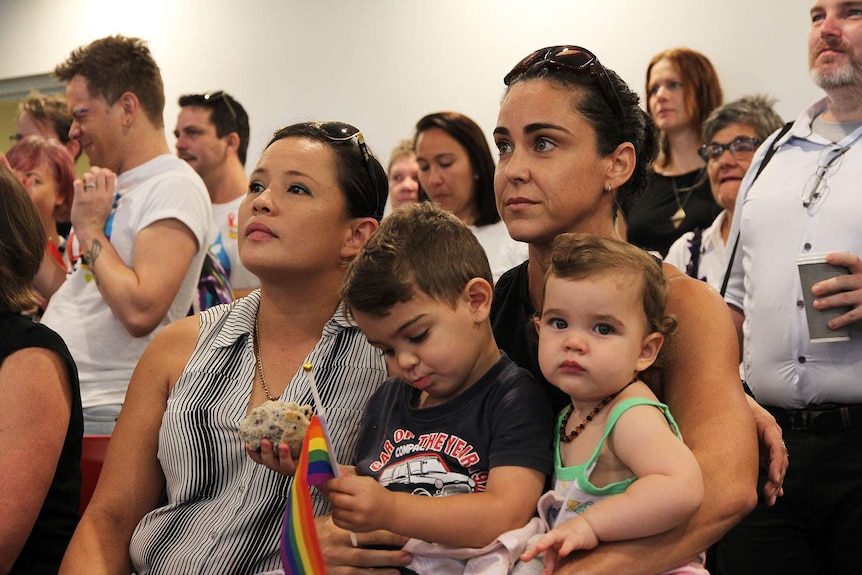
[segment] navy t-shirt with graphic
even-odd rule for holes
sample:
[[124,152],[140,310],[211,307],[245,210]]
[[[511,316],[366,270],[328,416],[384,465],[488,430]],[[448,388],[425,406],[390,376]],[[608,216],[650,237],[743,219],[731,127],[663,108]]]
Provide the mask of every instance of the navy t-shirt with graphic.
[[369,400],[363,412],[356,452],[357,474],[372,476],[389,489],[422,495],[437,496],[484,491],[489,470],[498,466],[519,466],[537,470],[547,475],[553,472],[553,439],[554,415],[546,393],[527,371],[519,367],[504,354],[500,360],[468,390],[443,404],[421,409],[412,407],[416,390],[404,381],[394,377],[387,380]]

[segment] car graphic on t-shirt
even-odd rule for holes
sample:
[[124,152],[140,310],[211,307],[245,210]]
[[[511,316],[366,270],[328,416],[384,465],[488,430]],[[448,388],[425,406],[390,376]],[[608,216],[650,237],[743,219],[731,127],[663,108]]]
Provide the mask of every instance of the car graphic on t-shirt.
[[443,461],[436,456],[420,456],[400,461],[385,468],[379,477],[379,483],[391,490],[411,493],[416,495],[433,496],[446,496],[473,492],[475,487],[475,481],[468,476],[450,471]]

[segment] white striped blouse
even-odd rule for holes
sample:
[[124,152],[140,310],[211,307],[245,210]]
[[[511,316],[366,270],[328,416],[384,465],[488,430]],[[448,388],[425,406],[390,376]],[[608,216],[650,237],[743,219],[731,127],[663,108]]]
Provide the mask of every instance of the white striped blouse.
[[[279,544],[282,518],[290,479],[251,461],[236,431],[246,414],[256,366],[251,335],[260,299],[259,290],[230,304],[213,308],[201,314],[201,326],[196,348],[169,397],[159,436],[158,456],[166,479],[167,503],[145,515],[134,531],[129,549],[132,564],[137,574],[252,574],[280,567]],[[360,415],[367,400],[386,378],[386,368],[381,352],[372,347],[345,312],[343,303],[324,327],[322,337],[307,358],[314,366],[314,374],[326,411],[328,426],[339,463],[352,462]],[[307,374],[300,369],[279,399],[313,405]],[[315,490],[312,494],[316,516],[329,512],[328,502]]]

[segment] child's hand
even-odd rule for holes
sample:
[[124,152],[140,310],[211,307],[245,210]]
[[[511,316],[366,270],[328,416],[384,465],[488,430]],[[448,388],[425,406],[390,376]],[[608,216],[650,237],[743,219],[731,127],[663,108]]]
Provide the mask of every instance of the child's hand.
[[252,450],[246,443],[246,451],[250,458],[257,463],[263,465],[272,470],[288,476],[294,476],[297,466],[297,461],[293,459],[288,445],[284,443],[274,446],[271,440],[265,438],[260,441],[260,450]]
[[346,475],[340,478],[329,480],[324,486],[329,500],[332,505],[332,517],[336,526],[355,532],[366,532],[378,529],[386,529],[387,512],[391,504],[390,499],[391,493],[374,479],[366,476]]
[[579,516],[564,522],[539,538],[534,545],[529,548],[521,555],[520,559],[525,562],[529,561],[544,552],[542,575],[552,575],[558,558],[569,556],[572,551],[580,549],[591,549],[598,546],[599,541],[590,525],[584,518]]

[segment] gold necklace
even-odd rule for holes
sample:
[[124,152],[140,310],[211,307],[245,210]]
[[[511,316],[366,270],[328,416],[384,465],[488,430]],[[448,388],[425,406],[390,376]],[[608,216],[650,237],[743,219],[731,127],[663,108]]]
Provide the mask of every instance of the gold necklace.
[[582,423],[575,427],[570,433],[566,434],[566,428],[570,417],[573,412],[574,408],[573,404],[570,405],[561,422],[559,433],[560,439],[563,443],[568,443],[574,440],[602,409],[606,405],[616,397],[626,388],[637,380],[637,376],[621,389],[607,396],[596,405],[585,418]]
[[675,177],[671,176],[672,189],[678,209],[670,218],[672,224],[674,229],[678,229],[687,215],[684,209],[693,192],[688,190],[684,201],[681,200],[679,190],[678,190]]
[[271,401],[277,401],[279,398],[271,396],[269,391],[264,373],[260,349],[260,341],[258,325],[258,315],[256,314],[255,318],[253,347],[255,355],[257,369],[266,398]]

